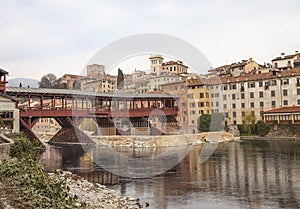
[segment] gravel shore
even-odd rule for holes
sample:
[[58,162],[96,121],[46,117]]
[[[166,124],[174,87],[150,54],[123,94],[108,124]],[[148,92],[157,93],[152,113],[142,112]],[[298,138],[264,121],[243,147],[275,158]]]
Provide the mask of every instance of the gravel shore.
[[56,181],[66,181],[67,186],[70,187],[69,194],[79,200],[77,202],[84,202],[87,204],[87,208],[92,209],[139,209],[143,207],[140,205],[139,201],[132,197],[126,196],[119,196],[113,191],[109,189],[105,186],[97,183],[96,184],[88,182],[88,181],[70,172],[62,171],[58,173],[60,174],[49,173],[50,178]]

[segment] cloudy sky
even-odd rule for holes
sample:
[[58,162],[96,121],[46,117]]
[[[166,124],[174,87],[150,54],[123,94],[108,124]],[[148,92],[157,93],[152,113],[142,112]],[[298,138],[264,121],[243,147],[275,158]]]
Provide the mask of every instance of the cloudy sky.
[[10,74],[9,79],[21,77],[40,79],[42,75],[49,73],[55,73],[58,77],[66,73],[80,74],[88,61],[97,51],[111,42],[130,35],[145,33],[159,33],[171,35],[187,41],[199,49],[209,60],[213,67],[238,61],[252,57],[259,63],[268,62],[282,52],[292,53],[296,50],[300,50],[300,0],[279,1],[275,0],[188,0],[184,1],[178,0],[169,1],[165,0],[138,1],[106,0],[62,0],[58,1],[50,0],[37,1],[33,0],[0,0],[1,11],[0,16],[0,68],[6,69]]

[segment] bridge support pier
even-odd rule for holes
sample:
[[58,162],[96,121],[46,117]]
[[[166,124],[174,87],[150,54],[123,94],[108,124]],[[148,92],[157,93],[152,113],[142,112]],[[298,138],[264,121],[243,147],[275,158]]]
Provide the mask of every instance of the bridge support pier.
[[51,144],[58,143],[78,143],[91,144],[96,143],[92,140],[84,133],[77,127],[80,123],[79,121],[81,120],[81,119],[69,117],[55,117],[55,119],[59,124],[62,128],[50,139],[49,143]]

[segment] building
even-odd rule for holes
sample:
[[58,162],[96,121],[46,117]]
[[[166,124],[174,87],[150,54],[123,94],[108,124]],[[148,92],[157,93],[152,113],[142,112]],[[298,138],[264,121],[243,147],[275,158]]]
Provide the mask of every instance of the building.
[[150,74],[154,75],[169,74],[186,74],[187,72],[188,67],[187,66],[183,64],[183,62],[178,60],[176,61],[169,61],[164,63],[163,61],[164,59],[161,55],[157,54],[153,54],[155,55],[151,55],[149,59],[150,59]]
[[19,108],[18,110],[15,106],[17,99],[13,97],[11,97],[2,93],[0,93],[0,109],[1,129],[8,129],[13,131],[11,132],[19,132],[19,126],[20,128],[19,119]]
[[59,79],[59,83],[65,87],[65,88],[70,89],[80,89],[80,85],[81,79],[83,79],[86,77],[84,76],[69,74],[65,74],[60,78]]
[[92,64],[93,65],[88,65],[87,68],[87,77],[96,79],[100,79],[99,80],[104,78],[105,76],[105,67],[104,65]]
[[300,61],[300,53],[297,51],[294,52],[296,53],[289,55],[285,55],[285,53],[281,53],[281,56],[277,57],[276,58],[272,60],[272,65],[275,69],[284,70],[291,69],[289,68],[299,67]]
[[160,87],[163,93],[167,93],[178,97],[177,101],[178,109],[178,113],[177,118],[179,129],[183,132],[185,132],[187,130],[188,124],[188,111],[187,90],[186,81],[184,80],[180,80],[182,81],[173,82],[160,85]]
[[13,132],[19,132],[20,127],[19,120],[19,110],[16,106],[17,98],[16,98],[6,95],[6,83],[7,85],[6,77],[8,74],[8,72],[0,68],[0,116],[1,124],[0,122],[1,129],[7,129],[12,131]]
[[188,80],[187,85],[187,98],[188,112],[187,110],[188,118],[188,126],[187,131],[190,133],[197,133],[197,125],[198,119],[201,115],[206,114],[211,114],[211,102],[209,85],[206,85],[203,80],[197,79],[195,80]]
[[300,124],[300,106],[290,106],[286,107],[283,107],[270,110],[263,113],[264,121],[268,124]]
[[235,77],[233,76],[222,76],[208,79],[207,83],[211,83],[210,88],[212,107],[212,112],[221,112],[225,114],[226,120],[226,124],[241,124],[245,123],[244,119],[246,114],[250,113],[255,116],[256,120],[262,120],[264,112],[275,108],[286,107],[296,105],[300,105],[300,67],[284,71],[279,71],[275,70],[268,73],[256,74],[248,74]]
[[242,74],[247,74],[256,70],[260,69],[262,66],[257,63],[251,58],[247,59],[249,60],[242,60],[241,62],[233,63],[228,65],[224,65],[210,70],[208,71],[209,73],[209,77],[212,77],[216,75],[227,75],[238,76]]
[[81,80],[81,89],[82,91],[97,92],[113,92],[117,90],[116,82],[109,79],[104,78],[102,79],[96,79],[87,77],[82,79]]
[[184,77],[180,75],[165,73],[162,74],[158,76],[152,76],[148,78],[149,84],[148,82],[148,87],[149,91],[157,91],[161,90],[161,86],[165,84],[176,82],[183,80],[184,80]]
[[4,94],[6,93],[6,87],[7,81],[6,77],[8,74],[8,72],[0,68],[0,92]]

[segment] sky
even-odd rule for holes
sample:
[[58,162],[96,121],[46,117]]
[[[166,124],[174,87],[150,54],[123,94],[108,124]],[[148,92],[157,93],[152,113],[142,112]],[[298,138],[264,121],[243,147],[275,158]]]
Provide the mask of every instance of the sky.
[[[171,1],[163,0],[140,1],[110,0],[62,0],[58,1],[48,0],[12,0],[8,1],[0,0],[0,68],[7,70],[9,74],[9,79],[21,77],[39,79],[47,73],[54,73],[59,77],[66,73],[75,74],[82,74],[83,70],[90,58],[96,54],[98,50],[117,40],[134,34],[155,33],[167,34],[184,40],[196,47],[205,55],[213,67],[240,61],[251,57],[259,63],[270,62],[282,52],[291,54],[300,49],[300,0],[251,0],[175,0]],[[118,65],[129,73],[136,68],[142,68],[149,65],[149,61],[140,59],[135,62],[133,61]]]

